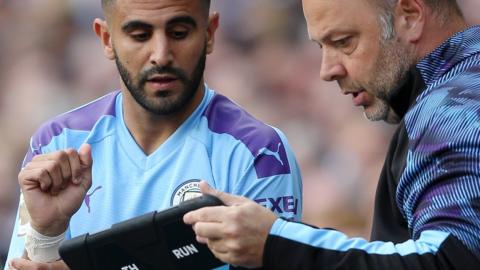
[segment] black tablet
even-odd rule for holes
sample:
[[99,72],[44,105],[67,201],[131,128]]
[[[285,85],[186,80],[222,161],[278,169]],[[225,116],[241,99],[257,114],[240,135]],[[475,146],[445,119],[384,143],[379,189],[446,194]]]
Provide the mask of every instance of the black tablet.
[[94,234],[86,234],[64,241],[60,247],[59,252],[61,257],[68,266],[73,270],[155,270],[159,269],[172,270],[211,269],[225,264],[215,258],[207,246],[196,241],[195,234],[191,227],[183,222],[183,215],[192,210],[207,206],[223,205],[221,201],[216,197],[205,195],[184,202],[176,206],[159,212],[155,211],[111,226],[111,228]]

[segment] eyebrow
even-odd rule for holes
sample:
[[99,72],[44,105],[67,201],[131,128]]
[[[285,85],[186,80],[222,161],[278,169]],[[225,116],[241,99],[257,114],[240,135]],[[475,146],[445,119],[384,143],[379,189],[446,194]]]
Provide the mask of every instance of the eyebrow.
[[131,32],[137,29],[153,29],[153,26],[150,24],[146,23],[142,21],[137,20],[133,20],[133,21],[126,22],[126,23],[122,25],[122,31],[126,32],[127,33]]
[[[149,30],[154,28],[151,24],[138,20],[134,20],[125,23],[121,26],[122,31],[128,33],[133,31],[137,29],[145,29]],[[188,16],[179,16],[171,19],[167,22],[168,27],[169,26],[177,24],[188,24],[194,28],[198,27],[196,22],[192,17]]]
[[197,26],[197,22],[190,16],[179,16],[171,19],[167,22],[167,26],[169,26],[177,24],[186,24],[191,26],[194,28],[198,27]]
[[331,40],[331,38],[334,33],[335,32],[331,29],[327,30],[321,37],[320,36],[318,42],[324,42],[328,40]]

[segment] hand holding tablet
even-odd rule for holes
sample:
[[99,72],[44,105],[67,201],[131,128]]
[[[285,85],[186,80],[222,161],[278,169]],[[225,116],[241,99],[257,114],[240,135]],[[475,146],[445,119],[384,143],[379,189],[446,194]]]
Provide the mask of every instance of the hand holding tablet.
[[211,252],[206,245],[198,243],[194,232],[191,227],[183,222],[183,215],[193,210],[207,206],[223,205],[221,201],[216,197],[208,195],[203,196],[186,201],[178,205],[159,212],[155,211],[114,225],[109,229],[93,234],[86,234],[65,241],[61,246],[59,251],[62,258],[71,270],[81,270],[85,269],[98,270],[123,270],[138,269],[143,270],[164,269],[168,270],[211,269],[223,265]]

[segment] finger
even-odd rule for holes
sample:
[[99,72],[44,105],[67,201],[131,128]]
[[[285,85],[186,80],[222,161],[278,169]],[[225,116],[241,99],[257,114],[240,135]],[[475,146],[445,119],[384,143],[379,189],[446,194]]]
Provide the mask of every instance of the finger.
[[84,143],[79,150],[80,161],[82,168],[91,168],[93,164],[92,156],[92,152],[90,144]]
[[9,267],[8,270],[17,270],[19,269],[15,268],[13,264],[12,265],[13,261],[12,259],[10,262],[9,260],[8,267]]
[[230,258],[229,253],[223,253],[216,250],[210,247],[209,247],[212,252],[216,258],[217,258],[223,262],[228,264],[233,265],[229,260]]
[[56,261],[52,263],[49,264],[50,268],[48,269],[57,270],[69,270],[69,268],[65,263],[63,260],[59,260],[61,261]]
[[228,211],[227,207],[225,206],[214,206],[210,207],[204,207],[197,210],[192,211],[184,215],[183,219],[186,224],[190,224],[191,225],[196,223],[197,222],[222,222],[223,219],[224,221],[225,212]]
[[223,232],[224,226],[222,223],[201,222],[196,223],[193,228],[197,236],[204,237],[202,238],[207,238],[210,240],[217,240],[223,238],[224,238]]
[[58,193],[61,188],[63,181],[62,171],[61,167],[61,163],[57,160],[48,160],[50,161],[45,161],[45,167],[48,172],[49,173],[52,185],[50,187],[50,193],[54,195],[58,194]]
[[35,189],[39,187],[43,192],[47,192],[49,190],[52,183],[52,180],[47,170],[43,168],[34,168],[36,169],[24,170],[19,174],[19,182],[21,182],[21,186],[26,190],[31,190]]
[[201,237],[197,235],[196,234],[196,238],[197,242],[204,244],[207,244],[208,240],[208,238]]
[[207,245],[212,252],[219,254],[225,254],[229,252],[228,248],[225,246],[223,241],[219,240],[212,239],[208,239],[207,241]]
[[13,259],[10,263],[10,268],[12,269],[21,270],[38,269],[42,269],[39,264],[22,258],[15,258],[17,259]]
[[24,259],[20,258],[15,258],[17,259],[12,259],[9,263],[9,267],[12,269],[20,270],[21,269],[27,269],[28,265],[28,261]]
[[59,188],[64,188],[69,181],[71,181],[72,175],[71,167],[70,164],[68,151],[76,151],[72,149],[67,149],[69,150],[61,151],[57,152],[57,153],[54,157],[59,163],[60,168],[61,172],[62,178],[61,184]]
[[200,185],[200,189],[203,194],[206,194],[214,196],[218,198],[226,205],[236,205],[246,201],[247,199],[243,197],[237,196],[220,191],[213,188],[205,181],[201,181],[199,185]]
[[68,149],[70,150],[60,151],[54,152],[49,154],[43,155],[39,159],[39,161],[52,161],[56,162],[59,169],[61,173],[62,179],[61,179],[62,184],[71,180],[72,174],[69,161],[68,152],[72,150],[73,149]]
[[92,169],[93,163],[91,145],[84,143],[79,150],[79,155],[82,185],[88,190],[91,186],[92,182]]
[[9,262],[9,266],[10,270],[21,270],[38,269],[59,270],[67,270],[69,269],[67,265],[62,261],[58,261],[50,263],[41,263],[35,262],[21,258],[16,258],[18,259],[14,259]]
[[69,149],[65,150],[66,156],[67,161],[66,162],[67,168],[65,169],[69,171],[69,177],[65,179],[63,181],[61,189],[65,189],[70,183],[74,181],[76,175],[75,175],[79,169],[79,165],[80,163],[77,151],[74,149]]
[[[72,183],[77,184],[81,181],[80,176],[81,172],[80,159],[78,152],[74,149],[67,149],[66,152],[68,157],[69,165],[72,174],[70,179]],[[67,183],[65,186],[69,184]]]
[[32,162],[42,161],[50,159],[50,157],[52,154],[53,153],[49,153],[45,154],[39,154],[34,156],[31,161]]
[[[50,160],[44,159],[46,160],[41,160],[30,163],[25,167],[24,171],[26,172],[31,171],[46,170],[51,180],[51,185],[49,185],[47,189],[44,189],[44,186],[41,186],[42,191],[48,191],[53,194],[57,194],[61,187],[63,180],[61,169],[61,166],[57,160]],[[42,177],[44,176],[39,176]]]

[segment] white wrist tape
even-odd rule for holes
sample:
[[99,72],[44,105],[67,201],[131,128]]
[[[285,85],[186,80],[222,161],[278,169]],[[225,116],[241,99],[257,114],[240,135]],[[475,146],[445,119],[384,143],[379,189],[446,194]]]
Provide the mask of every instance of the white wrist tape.
[[66,232],[65,232],[60,235],[53,237],[46,236],[41,234],[34,229],[28,223],[27,231],[25,237],[25,249],[27,252],[28,256],[31,261],[44,263],[58,261],[60,258],[58,251],[61,243],[64,240]]

